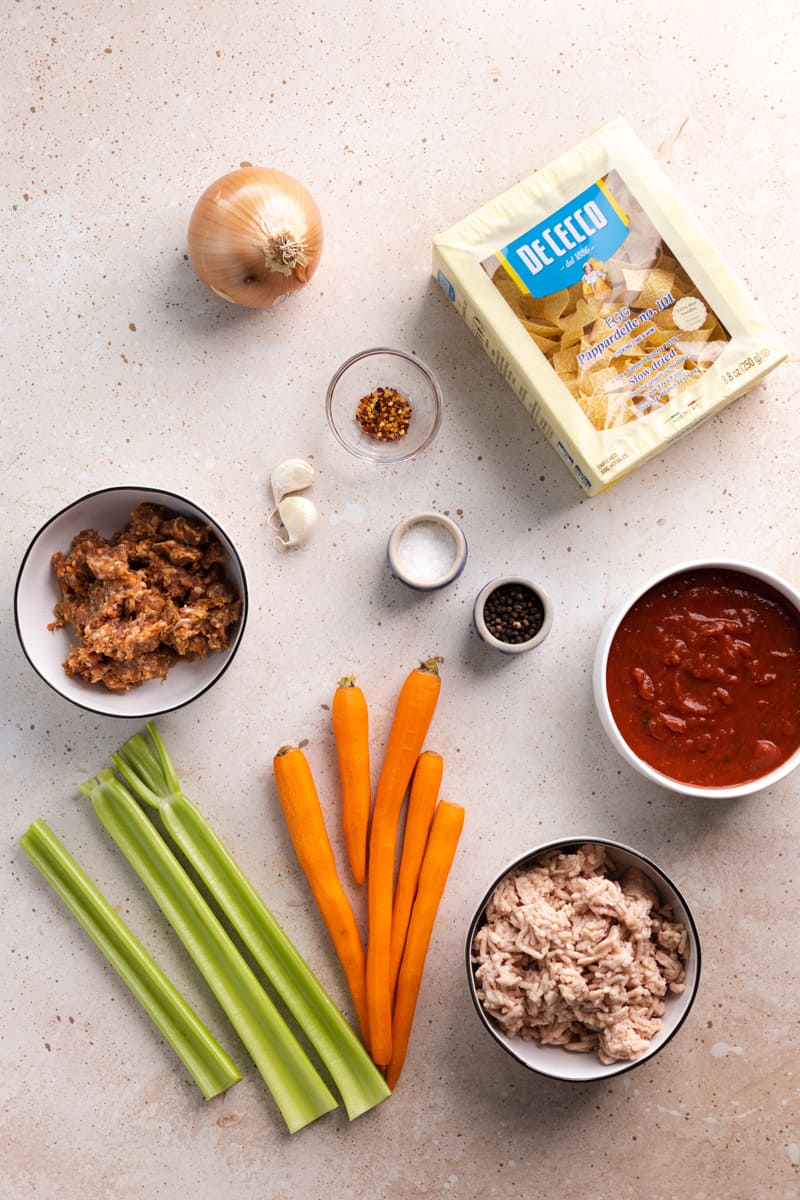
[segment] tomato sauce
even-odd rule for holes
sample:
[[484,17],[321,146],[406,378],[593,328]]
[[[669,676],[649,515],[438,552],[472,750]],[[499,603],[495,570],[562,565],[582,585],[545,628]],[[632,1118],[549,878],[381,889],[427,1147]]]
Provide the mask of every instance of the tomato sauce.
[[607,691],[613,717],[623,739],[644,762],[673,779],[696,786],[717,787],[735,786],[766,775],[790,757],[800,744],[800,618],[785,599],[768,584],[733,570],[708,568],[673,576],[654,586],[632,606],[619,625],[608,654]]

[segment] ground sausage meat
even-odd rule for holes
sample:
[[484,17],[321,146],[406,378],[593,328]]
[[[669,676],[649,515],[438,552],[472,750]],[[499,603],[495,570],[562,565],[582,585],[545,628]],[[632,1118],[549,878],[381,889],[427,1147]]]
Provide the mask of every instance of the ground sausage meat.
[[662,904],[651,883],[637,869],[619,870],[601,845],[584,844],[571,853],[550,852],[531,867],[511,873],[496,887],[487,907],[485,921],[474,939],[473,956],[480,1003],[505,1034],[577,1051],[596,1052],[604,1064],[637,1058],[660,1028],[666,995],[683,992],[688,943],[686,928],[676,921],[669,906]]
[[63,665],[66,673],[100,684],[115,692],[125,692],[151,678],[165,678],[171,666],[227,647],[232,627],[241,617],[242,601],[226,577],[224,569],[225,552],[210,527],[145,503],[134,511],[125,528],[107,540],[90,528],[77,534],[68,553],[57,552],[52,559],[60,594],[49,629],[70,627],[76,638]]

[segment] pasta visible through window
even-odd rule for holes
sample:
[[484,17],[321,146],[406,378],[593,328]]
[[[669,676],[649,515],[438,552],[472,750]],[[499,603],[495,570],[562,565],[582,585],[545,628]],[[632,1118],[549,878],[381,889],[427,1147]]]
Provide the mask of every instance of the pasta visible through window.
[[[616,171],[597,184],[612,197],[627,226],[627,234],[611,256],[602,260],[589,253],[590,241],[566,260],[570,278],[580,269],[579,279],[544,296],[533,296],[500,253],[482,263],[501,295],[596,430],[609,430],[636,420],[663,405],[712,366],[730,340],[729,334]],[[575,244],[563,228],[564,241],[559,249]]]

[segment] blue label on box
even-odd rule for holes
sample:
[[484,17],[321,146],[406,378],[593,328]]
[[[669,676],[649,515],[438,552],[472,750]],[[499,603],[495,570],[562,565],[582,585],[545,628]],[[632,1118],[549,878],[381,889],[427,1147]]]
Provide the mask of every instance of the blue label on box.
[[442,289],[451,301],[451,302],[455,302],[455,290],[453,286],[440,269],[437,276],[437,280]]
[[597,182],[556,212],[497,252],[497,258],[522,291],[537,297],[544,297],[582,280],[593,282],[593,277],[602,271],[603,262],[614,255],[629,233],[628,218],[602,182]]

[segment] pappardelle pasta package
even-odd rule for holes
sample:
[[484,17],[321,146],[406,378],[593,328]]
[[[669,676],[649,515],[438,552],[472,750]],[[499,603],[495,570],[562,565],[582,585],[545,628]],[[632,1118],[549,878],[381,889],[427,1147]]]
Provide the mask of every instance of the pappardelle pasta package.
[[620,117],[434,240],[433,273],[465,321],[588,495],[594,497],[761,381],[787,355],[783,343],[625,120]]

